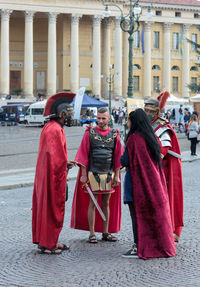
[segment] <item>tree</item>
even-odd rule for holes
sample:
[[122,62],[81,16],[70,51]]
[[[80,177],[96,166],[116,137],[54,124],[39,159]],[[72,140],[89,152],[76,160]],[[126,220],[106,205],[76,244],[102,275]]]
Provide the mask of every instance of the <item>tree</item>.
[[[198,76],[198,79],[196,83],[195,82],[191,82],[188,86],[188,87],[192,93],[200,93],[200,73]],[[198,69],[200,66],[200,44],[189,39],[187,39],[188,42],[195,47],[195,51],[199,57],[198,56],[198,60],[196,64],[195,64],[197,67]],[[196,25],[196,26],[198,30],[199,32],[200,30],[200,25]]]

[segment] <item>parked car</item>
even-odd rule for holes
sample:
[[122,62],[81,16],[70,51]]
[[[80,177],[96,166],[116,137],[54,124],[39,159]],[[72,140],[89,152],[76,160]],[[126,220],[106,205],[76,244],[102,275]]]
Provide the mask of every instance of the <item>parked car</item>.
[[48,120],[44,117],[43,116],[44,109],[46,104],[46,100],[42,101],[39,101],[30,105],[26,113],[25,117],[25,121],[27,124],[34,125],[39,125],[43,126]]
[[23,123],[25,121],[25,117],[26,111],[28,107],[28,105],[20,104],[11,104],[9,105],[5,105],[1,107],[3,111],[1,114],[1,121],[4,122],[8,122]]

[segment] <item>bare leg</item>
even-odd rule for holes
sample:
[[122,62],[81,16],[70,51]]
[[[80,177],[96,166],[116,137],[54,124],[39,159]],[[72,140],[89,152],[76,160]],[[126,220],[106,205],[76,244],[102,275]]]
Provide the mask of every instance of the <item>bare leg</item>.
[[103,221],[103,233],[108,233],[108,226],[109,222],[110,212],[109,202],[111,194],[102,194],[102,210],[106,218],[106,221]]
[[[88,210],[88,224],[89,222],[90,235],[93,235],[95,232],[94,226],[95,224],[95,206],[91,198],[90,199]],[[98,199],[98,195],[93,194],[95,195],[94,196],[96,200]]]

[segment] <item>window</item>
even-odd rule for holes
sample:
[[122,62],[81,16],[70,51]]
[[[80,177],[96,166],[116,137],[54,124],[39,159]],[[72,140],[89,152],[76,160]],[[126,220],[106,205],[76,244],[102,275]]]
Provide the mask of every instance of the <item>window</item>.
[[181,17],[181,12],[175,12],[175,17]]
[[159,49],[159,32],[153,32],[153,48],[155,49]]
[[160,67],[157,65],[153,65],[152,68],[152,70],[160,70]]
[[140,46],[140,36],[139,31],[135,31],[137,32],[134,32],[134,39],[133,44],[134,48],[139,48]]
[[10,107],[5,107],[3,108],[6,114],[9,114],[16,113],[16,107],[8,106]]
[[18,106],[18,112],[23,112],[23,107],[22,106]]
[[172,70],[176,71],[181,69],[178,68],[180,67],[174,65],[171,69]]
[[159,82],[159,76],[153,76],[153,91],[155,92],[159,92],[160,91]]
[[179,33],[175,32],[174,34],[173,32],[173,50],[178,50],[179,48]]
[[136,64],[134,64],[133,67],[134,70],[140,70],[141,69],[140,65]]
[[32,115],[43,115],[44,108],[33,108],[32,111]]
[[172,86],[173,84],[172,88],[173,92],[178,92],[178,77],[173,77]]
[[29,114],[30,116],[30,110],[29,108],[26,112],[27,117]]
[[135,91],[139,91],[139,76],[133,76],[133,90]]
[[198,71],[198,68],[196,66],[192,66],[190,69],[190,71]]
[[199,14],[198,13],[194,13],[194,18],[199,18]]
[[163,13],[159,10],[158,9],[155,13],[156,16],[161,16],[162,14]]
[[191,83],[197,85],[197,78],[196,77],[192,77],[191,79]]
[[[192,41],[195,43],[197,43],[197,34],[192,34]],[[192,45],[192,51],[195,51],[196,53],[196,47],[193,43]]]

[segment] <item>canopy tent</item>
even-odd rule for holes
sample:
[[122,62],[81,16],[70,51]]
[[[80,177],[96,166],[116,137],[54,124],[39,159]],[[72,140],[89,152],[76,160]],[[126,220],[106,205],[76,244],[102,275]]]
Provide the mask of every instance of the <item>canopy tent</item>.
[[175,97],[173,94],[170,94],[170,96],[167,100],[167,104],[169,105],[170,104],[179,104],[188,103],[189,102],[188,99],[180,98]]
[[[82,104],[81,108],[82,106],[82,108],[87,107],[96,107],[98,108],[103,107],[107,107],[108,105],[108,104],[104,102],[91,97],[86,94],[84,94]],[[73,100],[72,105],[74,105],[75,101],[76,96]]]
[[190,101],[193,102],[200,102],[200,94],[198,94],[190,98]]

